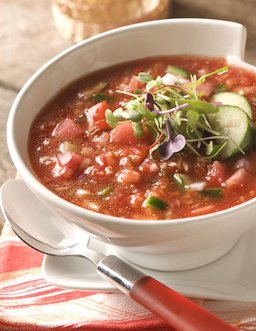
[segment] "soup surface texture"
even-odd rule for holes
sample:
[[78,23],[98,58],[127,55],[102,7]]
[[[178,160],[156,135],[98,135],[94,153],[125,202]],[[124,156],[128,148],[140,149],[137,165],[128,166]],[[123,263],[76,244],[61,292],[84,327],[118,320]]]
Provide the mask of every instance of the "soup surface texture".
[[225,209],[244,202],[256,196],[256,154],[254,140],[254,122],[256,118],[256,74],[240,68],[229,66],[224,58],[210,58],[190,56],[175,56],[144,59],[118,65],[89,75],[67,87],[44,108],[32,125],[28,146],[33,169],[40,180],[45,186],[62,198],[84,208],[105,214],[134,219],[153,220],[181,218],[206,214]]

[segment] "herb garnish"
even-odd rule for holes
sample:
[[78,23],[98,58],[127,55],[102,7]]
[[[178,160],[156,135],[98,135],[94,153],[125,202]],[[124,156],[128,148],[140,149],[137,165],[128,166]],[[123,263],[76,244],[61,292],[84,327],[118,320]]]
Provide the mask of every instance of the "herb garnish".
[[101,102],[105,100],[107,101],[111,101],[113,98],[113,97],[104,93],[96,93],[92,94],[89,98],[91,100],[97,103]]
[[177,81],[169,85],[165,84],[162,77],[153,78],[151,74],[144,72],[139,73],[137,80],[146,84],[145,89],[146,93],[134,93],[118,90],[117,93],[122,93],[131,97],[131,99],[113,112],[109,110],[106,111],[106,122],[113,128],[118,125],[120,121],[132,121],[135,137],[143,137],[143,127],[146,126],[150,131],[154,137],[155,141],[151,146],[150,151],[150,156],[154,151],[158,150],[160,158],[167,160],[175,153],[180,151],[186,147],[197,155],[203,155],[208,158],[212,159],[216,158],[225,146],[230,137],[222,135],[212,128],[208,120],[208,116],[219,111],[218,106],[220,105],[203,100],[201,92],[197,92],[197,87],[205,82],[207,78],[213,75],[218,75],[228,72],[228,67],[224,67],[197,78],[196,75],[190,74],[190,79],[180,82],[177,75]]

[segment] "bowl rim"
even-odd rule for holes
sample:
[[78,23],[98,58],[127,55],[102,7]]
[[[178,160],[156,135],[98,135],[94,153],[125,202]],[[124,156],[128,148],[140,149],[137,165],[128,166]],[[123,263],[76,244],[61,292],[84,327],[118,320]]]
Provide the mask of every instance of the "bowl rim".
[[[149,219],[145,220],[120,217],[105,214],[87,209],[74,204],[58,196],[41,183],[38,177],[29,168],[18,150],[13,128],[15,121],[16,112],[25,93],[28,93],[33,84],[47,69],[82,47],[96,42],[103,39],[130,31],[136,30],[150,26],[161,25],[173,25],[189,23],[190,24],[206,24],[211,23],[219,25],[224,24],[243,27],[240,23],[229,21],[213,19],[191,18],[177,18],[175,19],[167,19],[138,23],[121,27],[98,34],[69,47],[52,58],[39,68],[26,82],[16,97],[10,111],[7,122],[7,143],[10,155],[15,166],[25,183],[41,196],[48,202],[48,201],[56,207],[66,211],[77,217],[87,219],[94,219],[100,224],[112,222],[121,224],[151,227],[156,225],[160,227],[172,224],[197,223],[207,220],[207,222],[212,221],[216,222],[216,220],[221,221],[222,217],[242,210],[251,206],[256,202],[256,197],[242,203],[226,209],[207,214],[196,216],[180,218],[155,220]],[[247,63],[241,60],[241,63]]]

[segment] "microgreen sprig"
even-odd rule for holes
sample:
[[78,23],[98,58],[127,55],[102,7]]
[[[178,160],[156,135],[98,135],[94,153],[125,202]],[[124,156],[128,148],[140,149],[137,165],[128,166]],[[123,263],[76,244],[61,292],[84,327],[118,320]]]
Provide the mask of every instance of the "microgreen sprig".
[[228,72],[228,67],[226,66],[206,74],[198,78],[196,75],[190,74],[190,81],[187,77],[185,81],[179,82],[179,76],[177,76],[177,81],[170,85],[164,84],[164,79],[159,76],[155,78],[149,73],[143,71],[137,76],[137,80],[145,84],[144,93],[133,93],[125,91],[117,90],[118,93],[124,94],[131,99],[122,103],[122,106],[113,112],[109,110],[106,111],[106,122],[113,128],[123,121],[129,121],[133,123],[134,135],[138,138],[143,137],[143,127],[147,127],[154,137],[155,141],[148,150],[151,157],[156,150],[162,160],[167,160],[175,153],[180,151],[186,147],[197,155],[203,155],[208,158],[216,158],[224,147],[230,138],[222,135],[211,127],[207,118],[208,115],[219,111],[218,105],[201,99],[201,94],[197,92],[197,88],[210,76],[222,74]]

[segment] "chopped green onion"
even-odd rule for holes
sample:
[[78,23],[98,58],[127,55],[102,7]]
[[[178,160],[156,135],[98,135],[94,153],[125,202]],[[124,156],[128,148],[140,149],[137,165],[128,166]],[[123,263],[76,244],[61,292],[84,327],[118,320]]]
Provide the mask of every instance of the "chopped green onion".
[[108,186],[106,187],[100,191],[98,193],[99,196],[106,197],[111,193],[112,190],[113,192],[113,188],[110,186]]
[[94,93],[90,98],[91,100],[96,102],[98,103],[105,100],[108,101],[110,101],[114,98],[104,93]]
[[146,200],[146,206],[153,207],[157,208],[161,210],[165,210],[168,206],[168,204],[163,200],[152,195]]
[[120,108],[119,107],[116,111],[115,109],[114,115],[118,117],[122,118],[126,120],[129,120],[133,122],[137,122],[141,121],[142,117],[141,113],[137,110],[133,109],[130,109],[126,111],[124,111]]
[[173,175],[173,178],[175,182],[179,187],[182,192],[184,192],[186,190],[186,186],[190,184],[191,182],[191,180],[189,176],[188,175],[176,173],[176,174]]
[[142,72],[135,78],[139,81],[143,83],[147,83],[153,80],[153,78],[150,74],[145,72]]
[[189,78],[190,76],[190,72],[184,69],[173,65],[169,65],[166,70],[167,73],[170,73],[176,76],[184,78]]
[[212,197],[216,197],[217,198],[222,196],[223,194],[223,190],[220,188],[208,188],[210,189],[205,189],[201,191],[201,194]]

